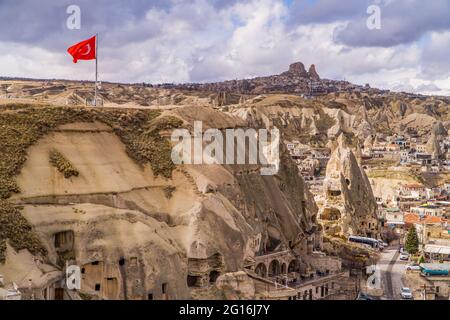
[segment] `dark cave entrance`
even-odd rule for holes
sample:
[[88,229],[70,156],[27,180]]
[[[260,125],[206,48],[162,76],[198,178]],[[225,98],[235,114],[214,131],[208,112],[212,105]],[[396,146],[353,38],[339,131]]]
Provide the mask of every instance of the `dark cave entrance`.
[[210,272],[209,277],[209,282],[211,283],[215,283],[218,277],[220,276],[220,272],[214,270]]
[[201,282],[201,278],[200,276],[196,276],[188,275],[187,278],[187,283],[188,287],[195,287],[199,286],[200,280]]

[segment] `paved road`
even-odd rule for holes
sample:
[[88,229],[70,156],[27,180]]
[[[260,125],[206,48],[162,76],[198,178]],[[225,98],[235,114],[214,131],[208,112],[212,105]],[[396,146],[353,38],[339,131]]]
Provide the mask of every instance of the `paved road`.
[[399,256],[398,247],[390,247],[383,250],[379,261],[377,265],[380,271],[381,281],[381,285],[383,289],[384,293],[383,295],[384,299],[395,300],[401,299],[400,291],[403,286],[403,279],[402,279],[405,274],[405,266],[407,262],[399,260]]

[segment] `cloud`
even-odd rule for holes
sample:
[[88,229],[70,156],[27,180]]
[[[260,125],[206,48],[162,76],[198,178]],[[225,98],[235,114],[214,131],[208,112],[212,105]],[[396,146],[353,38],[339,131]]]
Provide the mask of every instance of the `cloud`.
[[433,31],[441,31],[450,29],[450,2],[447,0],[435,0],[430,2],[419,0],[397,0],[380,3],[381,15],[381,29],[368,30],[366,23],[368,16],[365,11],[359,16],[349,21],[345,28],[338,31],[335,35],[336,40],[346,45],[357,47],[365,46],[372,47],[389,47],[401,44],[406,44],[418,40],[427,33]]
[[[165,31],[160,29],[159,25],[147,17],[149,11],[154,10],[164,14],[170,13],[172,18],[185,20],[199,28],[207,27],[203,21],[209,17],[202,15],[205,6],[202,2],[191,0],[186,1],[174,0],[74,0],[42,0],[38,1],[30,0],[1,0],[0,5],[0,41],[5,41],[32,44],[37,44],[48,49],[58,49],[75,39],[86,37],[99,33],[103,35],[104,44],[114,46],[120,41],[130,42],[147,40]],[[81,8],[82,26],[81,30],[69,30],[66,26],[68,15],[65,10],[71,5],[77,5]],[[208,7],[218,11],[222,10],[234,4],[235,1],[214,0],[209,2]]]
[[442,79],[447,78],[450,74],[450,59],[449,55],[450,43],[450,31],[445,32],[433,32],[431,35],[429,40],[424,48],[421,59],[422,63],[422,68],[424,77],[431,79]]
[[[367,83],[382,88],[392,88],[406,85],[411,90],[435,91],[440,88],[444,92],[450,91],[450,60],[445,57],[450,48],[450,20],[441,18],[449,16],[448,1],[438,0],[426,4],[416,0],[297,0],[292,1],[264,0],[232,1],[183,0],[75,1],[82,8],[82,29],[73,31],[66,28],[66,8],[73,0],[50,1],[12,0],[0,0],[0,68],[2,75],[46,78],[93,79],[93,62],[81,62],[75,65],[65,51],[67,47],[98,32],[100,45],[99,56],[101,80],[124,82],[209,82],[282,73],[293,61],[302,61],[307,67],[314,62],[321,77],[349,80],[361,84]],[[371,32],[366,28],[367,6],[375,2],[382,6],[382,29]]]
[[[168,1],[147,1],[143,0],[117,1],[98,0],[94,1],[82,0],[62,0],[58,1],[44,0],[39,1],[27,0],[2,0],[0,4],[0,42],[11,42],[25,44],[32,46],[38,46],[44,49],[56,52],[64,51],[67,47],[76,42],[89,37],[97,33],[101,35],[102,44],[106,46],[116,46],[119,42],[126,43],[137,41],[142,41],[153,36],[161,31],[152,22],[145,19],[146,12],[152,8],[167,8]],[[69,30],[65,24],[69,16],[66,12],[68,5],[77,4],[81,10],[81,30]]]
[[414,89],[418,92],[437,92],[443,90],[433,83],[429,83],[431,84],[424,84],[420,85]]
[[317,24],[320,23],[330,23],[340,21],[345,21],[356,17],[360,17],[365,14],[367,7],[374,1],[366,0],[320,0],[316,1],[306,0],[295,0],[290,7],[291,14],[289,18],[289,24],[294,25],[313,23]]

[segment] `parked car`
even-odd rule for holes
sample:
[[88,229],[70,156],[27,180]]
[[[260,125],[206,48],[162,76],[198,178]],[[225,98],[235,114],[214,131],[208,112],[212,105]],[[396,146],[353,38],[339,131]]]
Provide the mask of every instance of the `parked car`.
[[404,287],[402,287],[401,290],[401,295],[402,299],[412,299],[413,297],[412,293],[410,288]]
[[405,269],[408,270],[420,271],[421,269],[421,267],[417,264],[409,264],[405,266]]
[[409,259],[409,254],[405,252],[403,252],[402,254],[401,252],[399,259],[403,261],[408,261]]
[[408,253],[405,248],[404,250],[404,247],[400,247],[399,250],[400,253]]

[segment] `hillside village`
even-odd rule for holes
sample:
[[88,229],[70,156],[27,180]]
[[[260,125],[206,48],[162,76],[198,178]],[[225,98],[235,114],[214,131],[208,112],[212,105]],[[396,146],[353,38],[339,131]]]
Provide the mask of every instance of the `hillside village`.
[[[339,299],[354,300],[362,297],[393,298],[399,294],[369,286],[367,267],[379,264],[391,247],[404,246],[408,230],[414,226],[420,243],[418,252],[407,256],[415,270],[409,270],[399,262],[400,274],[413,290],[414,296],[432,299],[448,298],[449,274],[437,276],[423,271],[450,260],[450,176],[449,99],[391,92],[339,81],[321,79],[314,65],[307,71],[300,61],[279,75],[209,84],[160,85],[104,83],[99,91],[102,106],[93,109],[91,84],[85,82],[3,79],[0,83],[0,145],[6,156],[0,167],[0,219],[0,299],[142,299],[278,299],[301,300]],[[194,121],[203,121],[204,128],[279,128],[282,134],[280,148],[280,170],[275,176],[261,177],[258,166],[236,165],[175,165],[170,162],[170,137],[173,130],[184,127],[192,134]],[[69,265],[80,265],[82,277],[81,291],[69,290],[65,283],[65,272]]]
[[[450,180],[446,178],[435,181],[434,176],[442,175],[446,177],[450,172],[450,140],[448,132],[440,122],[436,122],[428,136],[419,136],[416,130],[408,130],[403,134],[386,135],[382,134],[369,135],[364,141],[359,150],[358,159],[369,177],[379,177],[384,175],[384,179],[389,179],[389,174],[408,175],[414,177],[416,181],[403,181],[391,192],[378,192],[376,199],[378,207],[377,212],[377,222],[381,227],[381,234],[389,235],[389,239],[401,243],[404,239],[408,230],[413,226],[417,231],[423,256],[428,262],[450,262]],[[320,147],[313,147],[301,143],[297,140],[284,141],[291,157],[297,164],[299,171],[315,196],[317,203],[324,200],[323,190],[327,180],[327,167],[333,149]],[[420,281],[432,289],[429,295],[433,298],[433,293],[442,297],[447,297],[450,279],[435,279],[430,276],[424,281]],[[339,211],[324,206],[321,214],[322,218],[331,214],[340,215]],[[423,287],[416,284],[415,289],[420,292]],[[436,293],[434,287],[439,287],[441,291]],[[341,196],[338,189],[334,195]],[[361,235],[360,231],[355,235]]]

